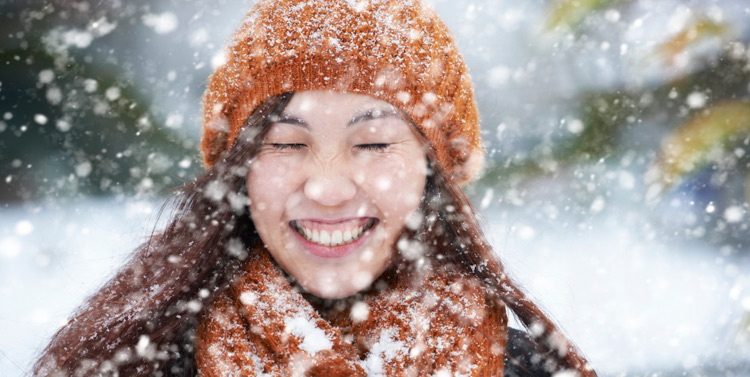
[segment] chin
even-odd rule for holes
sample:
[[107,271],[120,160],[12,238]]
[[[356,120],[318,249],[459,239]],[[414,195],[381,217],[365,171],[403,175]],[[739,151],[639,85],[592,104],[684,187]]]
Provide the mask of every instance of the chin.
[[349,297],[369,287],[376,278],[372,275],[367,273],[351,274],[346,274],[342,275],[340,270],[338,271],[332,271],[333,276],[330,275],[321,277],[320,276],[311,278],[314,283],[310,281],[306,282],[300,282],[300,285],[308,292],[317,297],[325,299],[341,299]]

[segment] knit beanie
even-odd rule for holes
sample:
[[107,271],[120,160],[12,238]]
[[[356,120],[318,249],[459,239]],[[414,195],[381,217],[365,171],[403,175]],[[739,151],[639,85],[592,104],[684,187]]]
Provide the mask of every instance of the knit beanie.
[[477,108],[467,67],[446,27],[433,11],[417,0],[259,0],[252,8],[225,49],[226,62],[211,75],[203,100],[204,117],[202,147],[204,162],[210,168],[232,146],[246,120],[256,107],[269,97],[291,91],[324,90],[366,94],[387,102],[402,110],[416,125],[431,143],[442,166],[452,179],[459,183],[467,183],[480,168],[484,157]]

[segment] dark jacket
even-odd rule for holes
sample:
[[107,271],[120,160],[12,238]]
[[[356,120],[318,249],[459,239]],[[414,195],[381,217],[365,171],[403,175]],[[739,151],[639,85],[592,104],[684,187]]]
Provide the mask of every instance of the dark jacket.
[[504,363],[504,377],[552,377],[551,373],[545,370],[543,365],[546,358],[546,354],[528,334],[524,331],[512,328],[508,328],[508,335]]

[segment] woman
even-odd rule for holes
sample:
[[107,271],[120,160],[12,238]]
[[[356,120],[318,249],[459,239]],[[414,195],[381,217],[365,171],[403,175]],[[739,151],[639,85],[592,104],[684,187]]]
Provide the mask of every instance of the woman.
[[[483,159],[476,106],[467,69],[448,31],[432,11],[416,1],[262,0],[254,6],[228,46],[226,63],[215,71],[204,96],[204,131],[202,150],[208,170],[177,193],[175,211],[167,228],[140,247],[127,265],[74,315],[70,322],[57,333],[35,366],[36,375],[199,375],[203,376],[288,375],[334,376],[365,375],[451,375],[496,376],[509,371],[553,373],[567,370],[568,375],[595,376],[593,369],[547,317],[510,281],[485,239],[470,204],[458,185],[472,179]],[[529,329],[535,341],[507,332],[506,304]],[[532,355],[516,353],[523,344],[539,349]]]

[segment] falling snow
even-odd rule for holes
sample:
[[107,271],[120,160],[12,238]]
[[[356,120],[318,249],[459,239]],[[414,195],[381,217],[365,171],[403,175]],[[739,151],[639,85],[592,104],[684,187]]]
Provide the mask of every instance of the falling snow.
[[45,125],[47,123],[48,119],[45,115],[41,114],[38,114],[34,115],[34,120],[37,124],[41,125]]
[[724,213],[724,217],[728,223],[737,223],[741,221],[745,214],[745,211],[741,207],[737,206],[733,206],[726,209]]
[[92,164],[88,161],[86,161],[79,164],[75,167],[75,172],[78,177],[84,177],[88,176],[91,172],[93,168]]
[[18,222],[15,227],[15,233],[20,236],[26,236],[32,233],[33,229],[33,225],[30,221],[26,220],[25,220]]
[[[750,130],[745,126],[750,98],[750,8],[741,0],[699,2],[640,0],[629,2],[575,2],[577,11],[560,15],[561,24],[551,26],[554,6],[572,1],[532,2],[473,0],[467,2],[429,1],[454,34],[474,80],[487,158],[478,180],[465,188],[491,245],[508,271],[564,329],[602,375],[749,375],[750,365]],[[152,231],[158,233],[173,207],[160,207],[170,190],[192,180],[204,169],[199,151],[202,93],[211,71],[233,63],[222,50],[232,29],[241,22],[249,2],[233,0],[218,2],[154,3],[144,7],[122,2],[3,3],[0,7],[5,31],[0,46],[0,238],[0,372],[11,377],[28,375],[27,367],[76,306],[100,287]],[[381,329],[362,365],[372,375],[382,375],[384,362],[411,351],[388,329]],[[310,320],[301,315],[286,322],[287,333],[300,339],[302,349],[312,354],[332,348],[331,338]],[[226,182],[214,181],[202,195],[215,205],[227,205],[240,214],[250,205],[243,190],[231,191]],[[144,335],[121,357],[160,358],[160,350],[152,339]],[[400,238],[395,246],[408,260],[423,260],[426,249],[423,243]],[[181,303],[185,313],[200,313],[213,292],[206,289]],[[232,238],[220,251],[242,261],[251,257],[241,238]],[[357,301],[346,314],[354,323],[367,320],[374,308]],[[417,213],[404,221],[412,232],[435,220]],[[393,101],[435,103],[434,94],[416,98],[404,91]],[[377,178],[374,191],[387,192],[399,187],[399,182]],[[239,298],[243,305],[258,305],[258,294],[244,291]],[[323,43],[333,49],[348,48],[346,39],[328,39]],[[340,4],[362,11],[368,1],[347,0]],[[220,220],[193,221],[195,234]],[[324,188],[311,183],[306,194],[319,197]],[[178,252],[165,259],[167,265],[185,262]],[[427,41],[431,36],[412,30],[409,38]],[[449,217],[461,212],[461,207],[444,208]],[[565,370],[554,377],[573,376]]]
[[174,13],[170,12],[165,12],[160,14],[148,14],[144,15],[142,19],[144,24],[152,29],[158,34],[167,34],[172,32],[176,30],[178,25],[178,21],[177,17]]
[[689,107],[695,109],[704,107],[707,101],[707,97],[705,93],[699,92],[694,92],[690,94],[689,94],[687,98],[687,103]]

